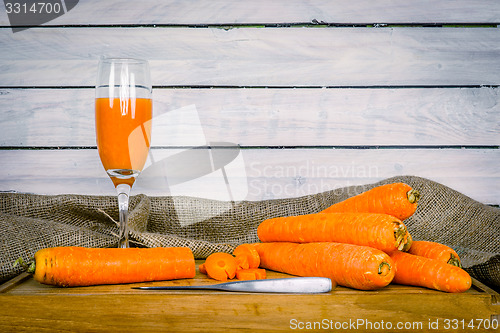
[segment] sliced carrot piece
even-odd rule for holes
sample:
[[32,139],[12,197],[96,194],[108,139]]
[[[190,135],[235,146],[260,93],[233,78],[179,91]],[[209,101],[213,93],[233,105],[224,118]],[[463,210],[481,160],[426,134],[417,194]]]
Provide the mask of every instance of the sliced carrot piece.
[[205,268],[205,263],[203,263],[199,265],[198,268],[199,272],[203,274],[207,274],[206,267]]
[[243,256],[239,255],[241,256],[235,256],[235,258],[237,262],[237,270],[247,269],[251,268],[249,266],[248,258],[247,256]]
[[260,258],[259,254],[255,248],[252,245],[248,244],[242,244],[238,246],[237,246],[233,252],[233,255],[238,258],[239,257],[246,257],[249,267],[247,268],[258,268],[260,264]]
[[208,276],[214,279],[221,281],[226,281],[235,277],[236,271],[238,266],[235,257],[230,254],[221,252],[217,252],[212,254],[208,256],[205,262],[205,266]]
[[240,280],[255,280],[266,279],[266,273],[265,269],[253,268],[249,269],[241,269],[236,271],[236,278]]

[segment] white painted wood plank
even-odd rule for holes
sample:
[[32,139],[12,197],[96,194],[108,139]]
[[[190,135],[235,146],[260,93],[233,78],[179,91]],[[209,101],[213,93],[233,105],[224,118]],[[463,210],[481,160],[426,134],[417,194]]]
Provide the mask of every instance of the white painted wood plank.
[[[449,186],[481,202],[491,204],[500,204],[500,149],[371,149],[363,150],[341,149],[247,149],[240,152],[244,162],[241,171],[231,173],[234,177],[229,176],[229,184],[239,184],[232,190],[245,193],[245,199],[252,200],[267,198],[295,197],[350,185],[359,185],[398,175],[414,175],[431,179]],[[0,191],[18,191],[51,194],[71,193],[90,194],[113,194],[114,190],[102,167],[96,150],[38,150],[34,151],[18,150],[0,151],[0,161],[3,171],[0,175]],[[201,179],[177,187],[176,192],[195,196],[223,198],[227,198],[227,189],[220,174],[214,173]],[[133,194],[142,193],[153,195],[167,195],[171,192],[162,177],[143,177],[138,179]],[[168,156],[178,151],[154,151],[158,161],[164,156]]]
[[[193,133],[202,133],[208,142],[226,141],[245,146],[316,146],[369,145],[478,145],[500,145],[500,88],[484,88],[447,89],[431,88],[409,89],[154,89],[153,146],[185,146],[191,144]],[[94,89],[3,89],[0,94],[0,146],[95,146],[94,111]]]
[[153,85],[304,86],[471,85],[500,85],[500,29],[496,28],[270,28],[240,28],[227,31],[223,29],[157,28],[57,28],[51,29],[35,28],[14,34],[4,27],[0,32],[0,85],[4,87],[19,86],[94,86],[98,58],[103,55],[146,58],[150,60]]
[[[489,23],[496,23],[500,21],[500,9],[497,0],[419,0],[405,1],[383,0],[359,0],[355,1],[345,0],[254,0],[250,1],[216,0],[189,1],[167,0],[158,1],[154,0],[114,0],[110,1],[84,0],[66,14],[44,25],[81,25],[96,24],[100,25],[119,24],[268,24],[314,22],[312,21],[345,24],[384,23]],[[6,13],[2,10],[0,14],[0,25],[9,25]]]

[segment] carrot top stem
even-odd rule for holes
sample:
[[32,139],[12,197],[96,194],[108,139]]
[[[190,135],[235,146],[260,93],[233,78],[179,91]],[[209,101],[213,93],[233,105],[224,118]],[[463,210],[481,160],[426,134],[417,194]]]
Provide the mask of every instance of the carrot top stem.
[[391,266],[388,262],[384,261],[382,262],[381,262],[378,268],[378,274],[384,276],[388,275],[391,271],[392,267]]
[[450,255],[450,259],[446,262],[449,264],[462,268],[462,266],[459,258],[457,258],[452,252]]
[[412,189],[408,191],[407,194],[408,201],[413,204],[413,203],[417,203],[420,198],[420,194],[418,190],[414,189]]
[[32,274],[34,274],[36,270],[36,263],[34,259],[33,261],[31,261],[28,267],[27,272],[27,273]]
[[405,237],[407,233],[407,229],[406,229],[405,225],[395,221],[396,226],[397,226],[394,230],[394,237],[396,241],[396,246],[398,250],[402,250],[405,245]]
[[28,262],[30,263],[26,263],[20,256],[14,263],[13,267],[20,265],[26,272],[30,274],[34,274],[36,269],[36,267],[35,260],[33,259]]
[[412,236],[408,233],[406,236],[406,244],[403,246],[402,251],[404,252],[408,252],[410,249],[413,242]]

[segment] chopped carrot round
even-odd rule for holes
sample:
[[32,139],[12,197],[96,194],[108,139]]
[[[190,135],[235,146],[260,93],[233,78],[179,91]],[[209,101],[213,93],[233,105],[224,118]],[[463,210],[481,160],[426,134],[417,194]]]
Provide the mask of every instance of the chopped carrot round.
[[247,269],[251,268],[249,266],[248,258],[247,256],[243,256],[239,255],[241,256],[235,256],[235,258],[237,262],[237,270]]
[[199,272],[203,274],[207,274],[206,267],[205,268],[205,263],[203,263],[199,265],[198,268]]
[[212,254],[208,256],[205,262],[205,266],[208,276],[214,279],[221,281],[226,281],[235,277],[236,271],[238,266],[235,257],[230,254],[221,252],[217,252]]
[[253,268],[249,269],[241,269],[236,271],[236,278],[240,280],[255,280],[266,279],[266,273],[265,269]]
[[260,257],[257,251],[252,245],[248,244],[242,244],[238,246],[237,246],[233,252],[233,254],[236,258],[241,257],[246,257],[246,261],[248,262],[248,266],[250,266],[246,268],[258,268],[260,264]]

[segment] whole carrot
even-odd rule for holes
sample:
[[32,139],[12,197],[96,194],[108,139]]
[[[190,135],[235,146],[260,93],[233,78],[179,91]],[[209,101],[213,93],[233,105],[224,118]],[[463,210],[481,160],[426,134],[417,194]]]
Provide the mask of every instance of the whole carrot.
[[310,243],[301,244],[285,242],[275,243],[255,243],[254,245],[261,259],[260,267],[280,272],[301,276],[314,276],[329,277],[335,284],[362,290],[373,290],[381,288],[389,284],[394,276],[391,258],[382,251],[369,247],[330,242]]
[[55,247],[40,250],[35,253],[35,267],[30,269],[34,275],[34,279],[40,283],[65,287],[128,283],[188,278],[193,278],[195,274],[195,263],[193,255],[190,249],[185,247],[157,248],[95,248],[73,247]]
[[466,271],[456,266],[450,265],[441,261],[427,258],[399,251],[396,251],[390,254],[395,266],[395,274],[393,282],[399,284],[425,287],[442,291],[453,293],[463,292],[469,289],[472,283],[471,278]]
[[282,241],[299,243],[316,242],[337,242],[374,247],[385,252],[390,252],[397,249],[402,249],[406,242],[407,236],[406,226],[398,219],[390,215],[385,214],[365,213],[319,213],[314,214],[284,217],[280,217],[264,220],[258,227],[257,231],[259,239],[263,242],[278,242]]
[[461,267],[460,259],[457,253],[451,248],[445,245],[436,242],[426,241],[413,241],[411,246],[408,251],[408,253],[428,258],[435,259],[456,266]]
[[323,213],[342,212],[358,212],[379,213],[388,214],[403,220],[414,214],[420,195],[418,191],[413,189],[408,185],[404,183],[393,183],[379,186],[335,204],[322,211]]

